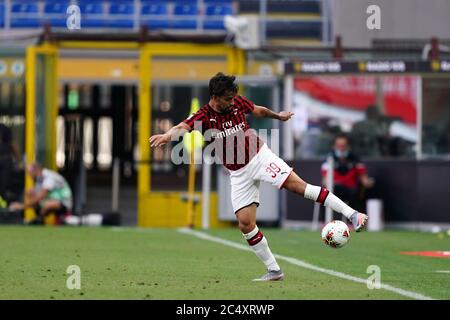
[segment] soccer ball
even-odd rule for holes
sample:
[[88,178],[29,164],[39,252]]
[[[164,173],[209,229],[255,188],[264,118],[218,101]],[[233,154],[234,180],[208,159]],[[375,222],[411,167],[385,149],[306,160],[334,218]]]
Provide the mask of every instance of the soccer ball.
[[329,246],[334,248],[338,248],[342,247],[349,241],[350,237],[350,232],[348,227],[343,221],[334,220],[325,225],[322,230],[321,236],[324,243]]

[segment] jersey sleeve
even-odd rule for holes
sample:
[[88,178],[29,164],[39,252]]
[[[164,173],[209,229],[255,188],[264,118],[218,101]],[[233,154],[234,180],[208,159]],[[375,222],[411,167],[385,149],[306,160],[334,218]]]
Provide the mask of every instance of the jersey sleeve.
[[49,191],[53,190],[56,186],[56,184],[55,180],[50,177],[45,177],[43,180],[42,184],[42,188],[47,190]]
[[204,111],[201,109],[200,109],[196,112],[191,114],[189,117],[182,121],[182,122],[186,124],[190,127],[189,132],[190,132],[198,127],[200,122],[202,125],[202,127],[204,127],[204,123],[206,119],[206,115]]
[[246,98],[242,96],[237,96],[234,98],[240,109],[244,111],[246,113],[252,113],[255,107],[253,102]]

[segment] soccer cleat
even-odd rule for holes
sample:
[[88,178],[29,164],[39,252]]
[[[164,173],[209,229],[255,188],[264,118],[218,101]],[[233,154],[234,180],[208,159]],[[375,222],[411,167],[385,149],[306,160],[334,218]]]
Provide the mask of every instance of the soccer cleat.
[[351,221],[353,225],[355,231],[358,232],[362,231],[362,228],[365,224],[368,218],[368,216],[366,215],[355,211],[355,212],[350,218]]
[[262,277],[254,279],[253,281],[280,281],[284,279],[284,275],[281,269],[276,271],[270,270],[264,275]]

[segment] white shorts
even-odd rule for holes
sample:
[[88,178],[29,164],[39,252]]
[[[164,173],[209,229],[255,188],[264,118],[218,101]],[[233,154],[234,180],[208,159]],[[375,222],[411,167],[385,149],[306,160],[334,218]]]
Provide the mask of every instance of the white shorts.
[[280,189],[281,189],[293,169],[286,164],[285,161],[280,158],[270,150],[268,146],[264,144],[259,151],[246,166],[235,171],[230,170],[231,190],[231,196],[232,206],[235,213],[239,210],[252,204],[253,203],[259,204],[259,187],[260,181],[266,182]]

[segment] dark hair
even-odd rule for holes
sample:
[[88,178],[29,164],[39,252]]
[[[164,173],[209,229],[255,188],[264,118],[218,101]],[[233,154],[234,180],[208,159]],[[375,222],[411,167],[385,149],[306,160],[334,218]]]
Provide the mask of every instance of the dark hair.
[[346,139],[348,143],[350,143],[350,139],[348,135],[345,133],[341,132],[341,133],[336,134],[333,140],[333,144],[335,144],[338,138],[339,139]]
[[209,92],[211,97],[214,96],[222,97],[223,96],[228,92],[237,93],[238,89],[238,87],[234,82],[236,78],[235,76],[228,76],[224,74],[220,72],[210,79],[209,84]]

